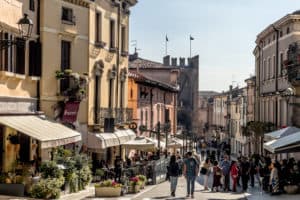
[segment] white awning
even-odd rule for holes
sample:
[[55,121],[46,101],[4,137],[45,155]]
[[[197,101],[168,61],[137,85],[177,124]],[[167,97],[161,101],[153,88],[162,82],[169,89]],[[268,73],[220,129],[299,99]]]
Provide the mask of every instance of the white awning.
[[33,116],[27,115],[29,116],[0,116],[0,124],[7,126],[16,130],[31,137],[40,141],[41,143],[41,148],[50,148],[76,142],[81,141],[81,135],[80,133],[69,128],[59,123],[49,120],[44,117],[38,116]]
[[273,153],[285,152],[293,150],[293,149],[299,151],[300,143],[300,132],[297,132],[290,135],[277,139],[267,142],[264,144],[264,148],[269,151]]
[[150,140],[152,139],[145,137],[137,137],[133,140],[129,141],[122,145],[125,147],[129,149],[134,149],[147,151],[145,150],[154,150],[155,148],[155,143]]
[[118,137],[119,141],[120,142],[118,143],[123,144],[129,141],[134,139],[136,136],[136,134],[130,129],[126,129],[124,130],[117,130],[113,133]]
[[136,136],[136,135],[132,130],[128,129],[124,130],[117,130],[113,133],[88,133],[88,136],[87,147],[91,149],[104,149],[109,147],[118,146],[123,144],[129,141],[134,139]]
[[281,138],[292,134],[296,132],[299,132],[300,130],[300,129],[295,127],[290,126],[282,129],[281,129],[265,134],[265,139],[267,140],[271,140]]
[[[157,148],[158,146],[158,140],[155,138],[146,138],[149,140],[154,143]],[[165,138],[163,142],[163,140],[160,140],[160,146],[161,148],[165,148],[166,147],[166,143],[164,142],[165,140]]]

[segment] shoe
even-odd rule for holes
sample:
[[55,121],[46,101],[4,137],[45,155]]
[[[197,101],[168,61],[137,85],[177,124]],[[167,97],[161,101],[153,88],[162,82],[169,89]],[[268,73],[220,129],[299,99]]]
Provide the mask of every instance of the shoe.
[[188,194],[186,195],[187,199],[190,195]]
[[191,198],[194,199],[194,195],[192,193]]
[[208,187],[205,187],[204,190],[208,190]]
[[175,197],[175,192],[171,192],[171,196],[174,197]]

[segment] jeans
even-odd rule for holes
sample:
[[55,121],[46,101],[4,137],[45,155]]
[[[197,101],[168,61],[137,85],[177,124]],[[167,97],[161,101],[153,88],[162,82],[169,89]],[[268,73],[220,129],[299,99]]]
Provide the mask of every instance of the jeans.
[[188,196],[189,194],[193,195],[194,194],[195,182],[196,176],[188,176],[186,177],[187,183],[187,192]]
[[171,192],[175,192],[176,190],[178,179],[178,177],[176,176],[170,176],[170,182],[171,188]]
[[208,186],[208,178],[209,176],[208,175],[204,175],[204,187],[207,188]]

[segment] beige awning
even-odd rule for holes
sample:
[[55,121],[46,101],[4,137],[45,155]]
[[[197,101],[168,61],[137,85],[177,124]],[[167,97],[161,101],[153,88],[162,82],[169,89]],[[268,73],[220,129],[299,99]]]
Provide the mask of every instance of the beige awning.
[[113,133],[117,136],[119,140],[119,142],[121,145],[129,141],[134,139],[136,136],[136,134],[130,129],[127,129],[123,130],[117,130]]
[[129,149],[144,150],[146,151],[147,150],[151,151],[155,149],[155,143],[150,140],[152,139],[145,137],[137,137],[133,140],[129,141],[122,145],[125,147]]
[[136,135],[132,130],[128,129],[124,130],[117,130],[113,133],[88,133],[88,136],[87,147],[91,149],[104,149],[109,147],[118,146],[123,144],[129,141],[134,139],[136,136]]
[[33,116],[27,115],[29,116],[0,116],[0,123],[16,130],[31,137],[40,141],[41,143],[41,148],[45,149],[46,148],[50,148],[68,144],[76,142],[81,141],[81,135],[80,133],[69,128],[57,122],[48,120],[44,117],[38,116]]

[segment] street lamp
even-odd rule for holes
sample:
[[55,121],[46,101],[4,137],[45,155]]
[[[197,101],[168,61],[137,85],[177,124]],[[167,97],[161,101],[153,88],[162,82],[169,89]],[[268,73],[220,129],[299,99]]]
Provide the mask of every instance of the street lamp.
[[24,14],[24,17],[22,18],[17,22],[20,36],[21,36],[21,41],[19,38],[19,40],[1,39],[0,40],[0,49],[4,49],[9,47],[13,45],[19,46],[23,46],[26,40],[28,40],[31,36],[33,25],[33,23],[31,19],[29,19],[27,14]]

